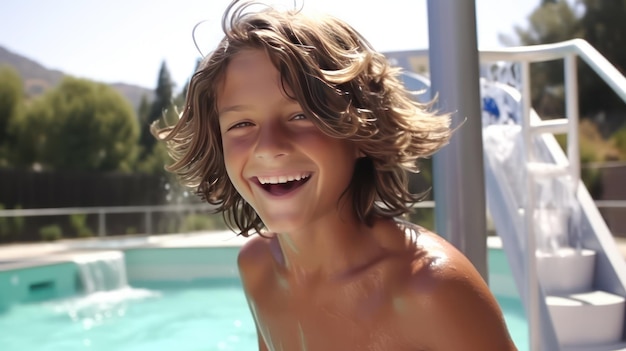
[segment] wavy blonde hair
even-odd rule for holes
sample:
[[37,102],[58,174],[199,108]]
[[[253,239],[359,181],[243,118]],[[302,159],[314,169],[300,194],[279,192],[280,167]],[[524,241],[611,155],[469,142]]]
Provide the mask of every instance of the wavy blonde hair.
[[152,132],[158,139],[166,142],[170,154],[175,162],[166,169],[178,175],[183,184],[194,189],[207,202],[216,206],[215,212],[222,212],[227,224],[247,237],[253,230],[260,233],[264,226],[256,212],[238,193],[230,181],[225,168],[217,107],[219,88],[231,58],[245,49],[260,49],[266,52],[280,73],[285,93],[300,104],[303,110],[322,132],[332,137],[346,139],[354,143],[365,156],[357,161],[350,187],[343,193],[352,195],[352,204],[359,219],[369,224],[375,216],[394,217],[409,212],[411,205],[422,199],[423,195],[409,193],[407,171],[418,172],[417,159],[431,155],[449,141],[449,115],[438,115],[430,110],[430,105],[417,104],[399,79],[399,69],[391,67],[384,55],[378,52],[354,29],[346,23],[333,17],[309,17],[298,11],[279,11],[269,8],[251,12],[252,2],[233,1],[224,13],[222,24],[225,36],[214,51],[205,58],[190,82],[185,105],[176,125],[163,128],[153,125]]

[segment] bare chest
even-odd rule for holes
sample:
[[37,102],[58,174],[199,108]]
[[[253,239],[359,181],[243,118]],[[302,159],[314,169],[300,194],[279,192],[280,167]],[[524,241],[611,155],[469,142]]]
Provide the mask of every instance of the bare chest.
[[344,351],[357,350],[409,350],[408,342],[399,324],[401,311],[393,292],[370,280],[357,282],[343,286],[339,289],[292,290],[287,288],[277,289],[271,295],[255,301],[256,309],[256,316],[260,331],[265,340],[269,350],[278,351],[312,351],[323,350],[327,351],[340,350]]

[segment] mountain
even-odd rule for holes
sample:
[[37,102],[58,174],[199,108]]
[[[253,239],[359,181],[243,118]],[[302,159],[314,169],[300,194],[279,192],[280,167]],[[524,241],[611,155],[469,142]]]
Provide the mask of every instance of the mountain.
[[[25,92],[28,97],[36,97],[42,94],[47,90],[58,85],[66,74],[58,70],[49,69],[38,63],[28,58],[12,52],[1,46],[0,47],[0,64],[7,64],[15,68],[22,78],[25,88]],[[135,85],[120,83],[107,84],[115,89],[130,102],[136,111],[140,103],[142,96],[146,95],[151,100],[154,94],[153,90]]]

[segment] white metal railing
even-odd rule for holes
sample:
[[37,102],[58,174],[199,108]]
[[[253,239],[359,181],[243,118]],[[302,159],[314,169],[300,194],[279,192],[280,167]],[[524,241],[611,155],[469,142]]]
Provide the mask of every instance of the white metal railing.
[[[8,209],[0,210],[0,218],[23,217],[54,216],[69,216],[77,214],[96,214],[98,217],[98,236],[106,236],[106,216],[112,214],[118,214],[143,213],[147,234],[151,234],[153,213],[175,213],[192,212],[209,211],[215,208],[209,204],[199,203],[194,204],[159,205],[149,206],[124,206],[102,207],[76,207],[54,208],[18,209]],[[598,200],[594,202],[598,208],[613,208],[626,209],[626,200]],[[412,206],[416,208],[434,209],[435,205],[434,201],[422,201]]]
[[[526,296],[528,300],[529,340],[532,350],[539,350],[541,346],[542,333],[539,304],[539,289],[535,253],[536,249],[533,214],[535,209],[534,179],[530,164],[536,160],[532,150],[532,138],[542,133],[567,134],[567,163],[561,167],[561,171],[553,175],[569,175],[573,185],[572,193],[578,187],[580,176],[580,165],[578,131],[578,90],[576,60],[578,56],[585,62],[626,102],[626,79],[617,69],[586,41],[579,39],[553,44],[511,48],[494,51],[480,51],[481,62],[509,61],[521,63],[522,88],[522,130],[524,142],[524,158],[526,162],[526,181],[527,199],[524,210],[526,237],[525,267],[526,273]],[[566,117],[562,119],[537,122],[531,121],[530,63],[564,59]],[[605,202],[597,205],[606,205]]]
[[[177,204],[165,205],[143,206],[123,206],[101,207],[76,207],[54,208],[16,209],[8,209],[0,210],[0,218],[23,217],[62,216],[69,216],[79,214],[94,214],[98,216],[98,227],[97,234],[102,237],[107,235],[106,224],[106,216],[113,214],[122,214],[143,213],[145,226],[145,234],[152,234],[153,213],[178,213],[208,211],[214,210],[215,206],[204,203],[191,203],[189,204]],[[414,208],[434,208],[434,201],[422,201],[414,205]]]
[[96,214],[98,217],[98,236],[106,236],[106,216],[112,214],[121,214],[144,213],[145,234],[152,234],[153,213],[169,213],[173,212],[180,213],[187,212],[210,211],[216,207],[205,203],[198,204],[180,204],[166,205],[144,206],[125,206],[103,207],[47,208],[29,209],[18,209],[0,210],[0,218],[7,217],[29,217],[52,216],[69,216],[79,214]]

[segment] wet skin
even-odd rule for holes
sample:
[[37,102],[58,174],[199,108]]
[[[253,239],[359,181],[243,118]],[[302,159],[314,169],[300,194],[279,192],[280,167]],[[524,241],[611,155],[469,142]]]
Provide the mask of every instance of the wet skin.
[[379,350],[457,350],[504,351],[514,349],[496,301],[480,276],[464,256],[438,236],[415,226],[379,217],[371,227],[357,220],[348,196],[340,196],[350,183],[356,159],[361,156],[355,146],[346,141],[327,137],[304,115],[298,103],[289,99],[282,89],[278,72],[264,52],[250,49],[235,56],[229,65],[218,99],[218,106],[226,167],[232,183],[263,220],[270,232],[249,239],[240,252],[238,262],[243,285],[258,329],[260,350],[288,351]]

